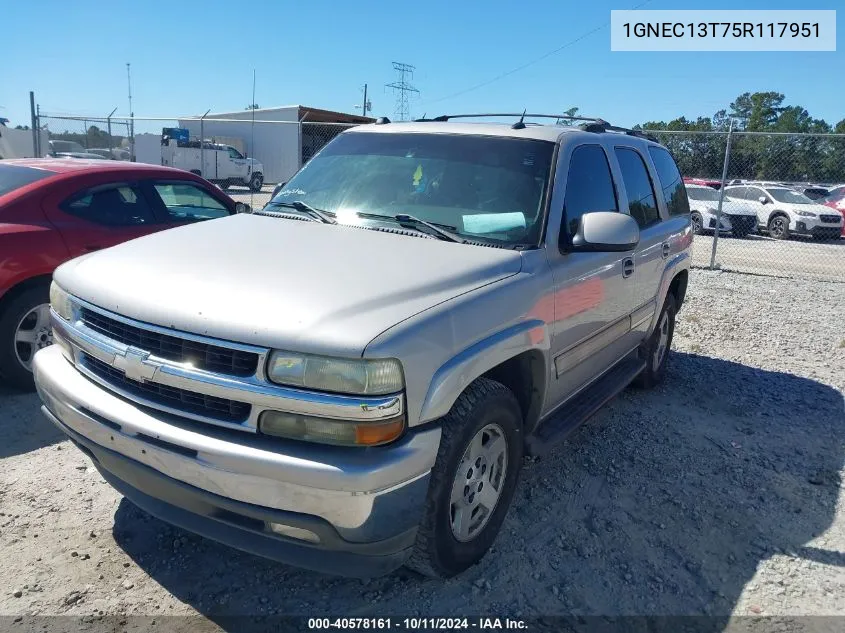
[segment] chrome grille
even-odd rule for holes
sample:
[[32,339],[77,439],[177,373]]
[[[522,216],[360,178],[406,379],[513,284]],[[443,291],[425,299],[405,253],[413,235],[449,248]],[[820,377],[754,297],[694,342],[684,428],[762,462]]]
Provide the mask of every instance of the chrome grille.
[[81,311],[81,318],[85,325],[111,339],[148,351],[154,356],[180,363],[189,363],[197,369],[228,375],[244,377],[253,375],[256,371],[259,357],[256,353],[227,348],[149,330],[122,322],[85,307]]
[[157,383],[137,381],[127,378],[123,372],[87,354],[82,354],[83,365],[92,373],[105,382],[126,393],[146,400],[150,402],[196,415],[204,416],[227,422],[243,422],[248,418],[251,410],[250,404],[172,387]]

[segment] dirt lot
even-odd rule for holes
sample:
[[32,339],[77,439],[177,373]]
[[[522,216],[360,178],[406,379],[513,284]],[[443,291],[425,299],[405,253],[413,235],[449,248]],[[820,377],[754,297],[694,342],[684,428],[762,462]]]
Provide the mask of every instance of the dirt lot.
[[0,592],[0,615],[137,615],[202,614],[192,628],[228,628],[226,616],[271,614],[336,615],[405,614],[489,614],[527,617],[544,614],[624,615],[845,614],[845,506],[841,499],[845,450],[845,307],[845,283],[797,282],[718,272],[694,271],[679,323],[667,382],[654,392],[627,390],[550,457],[525,463],[517,496],[493,551],[479,566],[448,582],[425,580],[406,572],[370,581],[331,578],[262,560],[172,528],[134,508],[106,485],[87,459],[40,416],[35,395],[0,393],[0,558],[6,579]]

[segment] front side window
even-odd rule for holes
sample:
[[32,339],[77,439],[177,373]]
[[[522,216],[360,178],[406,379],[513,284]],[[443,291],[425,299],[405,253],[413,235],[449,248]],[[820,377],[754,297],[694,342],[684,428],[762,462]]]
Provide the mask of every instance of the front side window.
[[664,148],[649,145],[649,152],[655,165],[658,177],[665,201],[670,215],[684,215],[690,212],[686,189],[684,185],[678,168],[670,153]]
[[646,227],[660,220],[653,188],[644,160],[636,150],[620,147],[615,150],[620,167],[628,199],[630,215],[636,220],[641,228]]
[[544,219],[543,209],[555,144],[538,140],[455,134],[350,132],[340,135],[329,143],[302,168],[272,199],[266,209],[290,210],[280,205],[302,202],[334,216],[339,223],[366,225],[373,222],[395,222],[394,215],[405,214],[441,226],[465,238],[504,245],[537,244]]
[[244,158],[242,154],[237,150],[234,148],[230,147],[229,146],[228,151],[230,158],[235,159],[242,159]]
[[202,188],[190,183],[154,183],[153,188],[160,198],[167,211],[170,221],[179,222],[213,219],[229,215],[229,211],[224,205]]
[[65,212],[88,221],[105,226],[134,226],[155,223],[155,216],[140,191],[131,185],[109,185],[84,192],[68,200],[60,206]]
[[777,201],[784,203],[804,205],[813,204],[813,201],[805,195],[794,190],[785,188],[772,188],[768,190],[769,195]]
[[564,205],[564,218],[565,224],[561,229],[561,245],[565,244],[577,233],[582,216],[586,213],[601,211],[618,211],[617,199],[610,169],[604,149],[599,145],[583,145],[576,148],[572,153],[568,172]]

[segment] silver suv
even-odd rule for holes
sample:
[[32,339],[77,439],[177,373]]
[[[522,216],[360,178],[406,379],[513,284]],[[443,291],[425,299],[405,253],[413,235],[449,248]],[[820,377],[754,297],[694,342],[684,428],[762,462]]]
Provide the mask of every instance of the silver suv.
[[381,575],[404,564],[429,576],[450,577],[477,562],[491,546],[511,503],[524,455],[546,452],[633,380],[651,387],[664,375],[677,312],[684,301],[693,235],[685,186],[667,149],[640,134],[596,119],[569,126],[527,124],[517,115],[506,116],[505,124],[433,120],[363,125],[341,133],[300,170],[262,211],[163,232],[73,260],[57,269],[50,294],[55,345],[34,355],[34,374],[46,415],[89,456],[107,481],[138,506],[170,523],[252,553],[323,572],[357,576]]

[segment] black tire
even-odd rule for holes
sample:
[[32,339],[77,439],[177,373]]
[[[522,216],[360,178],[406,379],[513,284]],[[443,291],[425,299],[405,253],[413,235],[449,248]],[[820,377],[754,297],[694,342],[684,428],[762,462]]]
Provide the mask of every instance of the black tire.
[[218,183],[219,187],[224,191],[228,191],[231,186],[231,182],[229,180],[225,180]]
[[[512,391],[500,383],[481,377],[471,384],[457,400],[450,411],[442,420],[442,435],[435,464],[431,472],[431,480],[414,550],[405,566],[426,576],[441,578],[451,577],[476,564],[490,548],[500,529],[509,507],[519,478],[523,453],[522,414],[518,403]],[[457,539],[453,531],[451,493],[459,467],[472,439],[490,424],[496,425],[506,442],[505,450],[506,460],[499,496],[492,511],[477,533],[465,542]]]
[[189,172],[198,176],[202,177],[202,174],[200,170],[192,170]]
[[[30,390],[34,389],[33,375],[30,369],[21,364],[16,337],[18,327],[24,317],[39,305],[49,304],[49,285],[44,284],[26,290],[15,297],[3,306],[0,312],[0,377],[13,386],[25,390]],[[37,350],[32,346],[32,353]]]
[[694,234],[701,235],[703,232],[703,221],[702,217],[699,213],[695,211],[691,213],[691,219],[693,231]]
[[768,228],[769,236],[775,239],[784,240],[788,239],[790,235],[789,228],[789,218],[782,214],[776,214],[770,218],[767,226]]
[[252,174],[248,185],[249,189],[253,192],[260,192],[262,188],[263,184],[263,174],[259,172]]
[[[646,368],[638,375],[633,384],[640,388],[652,388],[661,382],[664,377],[670,354],[675,325],[676,311],[676,301],[674,295],[669,293],[658,318],[654,331],[640,349],[640,355],[646,362]],[[658,350],[660,346],[663,332],[664,317],[665,317],[666,333],[665,348],[658,362],[657,358]]]

